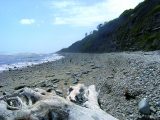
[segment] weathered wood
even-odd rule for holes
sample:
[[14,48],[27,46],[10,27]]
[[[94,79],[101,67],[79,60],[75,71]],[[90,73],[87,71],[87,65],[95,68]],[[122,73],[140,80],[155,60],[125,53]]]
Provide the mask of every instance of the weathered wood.
[[46,90],[35,88],[37,89],[24,88],[15,92],[13,95],[1,97],[0,102],[0,120],[52,120],[117,120],[117,119],[100,109],[97,99],[98,94],[95,89],[94,85],[87,87],[83,85],[79,84],[79,85],[74,86],[69,89],[69,94],[66,99],[59,96],[53,91],[48,91],[50,92],[44,91]]

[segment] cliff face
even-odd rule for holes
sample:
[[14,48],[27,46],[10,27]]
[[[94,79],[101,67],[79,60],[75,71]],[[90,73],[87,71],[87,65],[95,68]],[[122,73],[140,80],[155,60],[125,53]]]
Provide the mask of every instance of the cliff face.
[[145,0],[145,1],[141,3],[136,7],[134,9],[130,9],[125,11],[117,18],[109,22],[107,22],[103,24],[98,25],[97,30],[93,30],[93,32],[92,33],[81,40],[73,44],[69,47],[61,50],[61,52],[105,52],[124,51],[128,51],[143,50],[147,51],[152,50],[156,50],[160,49],[160,0]]

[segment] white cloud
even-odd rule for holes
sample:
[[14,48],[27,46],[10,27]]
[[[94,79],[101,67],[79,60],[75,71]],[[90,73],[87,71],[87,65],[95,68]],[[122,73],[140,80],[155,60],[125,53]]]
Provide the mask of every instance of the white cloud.
[[142,2],[144,0],[120,0],[122,1],[114,0],[108,0],[107,6],[108,10],[108,12],[120,13],[118,12],[122,13],[124,10],[128,9],[133,8],[138,5],[138,3]]
[[51,6],[58,8],[64,8],[70,6],[76,5],[75,2],[76,1],[69,0],[67,1],[55,1],[51,3]]
[[120,0],[122,1],[116,0],[103,0],[94,4],[92,4],[88,5],[81,1],[69,0],[64,0],[60,1],[53,1],[51,5],[55,12],[54,15],[53,23],[57,25],[63,25],[65,24],[79,26],[87,26],[96,25],[103,22],[108,21],[117,17],[125,10],[127,9],[134,8],[138,3],[144,1],[142,0]]
[[26,25],[30,25],[35,23],[35,20],[33,19],[28,19],[24,18],[26,19],[21,19],[20,22],[20,24]]

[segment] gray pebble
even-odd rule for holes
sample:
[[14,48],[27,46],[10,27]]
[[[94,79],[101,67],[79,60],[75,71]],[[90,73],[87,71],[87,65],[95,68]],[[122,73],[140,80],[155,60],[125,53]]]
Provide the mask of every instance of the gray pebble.
[[149,115],[151,111],[150,110],[150,106],[148,101],[147,98],[144,98],[139,102],[138,107],[140,113],[145,115]]

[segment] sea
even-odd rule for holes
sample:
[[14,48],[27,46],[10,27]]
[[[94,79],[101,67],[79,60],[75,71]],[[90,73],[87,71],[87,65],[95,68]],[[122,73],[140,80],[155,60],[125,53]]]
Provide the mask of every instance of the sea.
[[22,53],[18,54],[14,54],[10,55],[6,54],[1,54],[0,57],[0,72],[12,69],[12,70],[17,69],[24,68],[28,66],[31,66],[44,63],[58,60],[63,58],[64,56],[54,53],[44,54],[28,53]]

